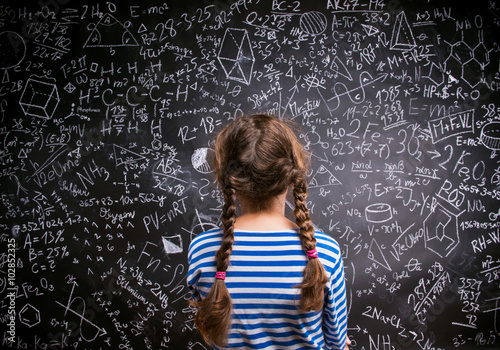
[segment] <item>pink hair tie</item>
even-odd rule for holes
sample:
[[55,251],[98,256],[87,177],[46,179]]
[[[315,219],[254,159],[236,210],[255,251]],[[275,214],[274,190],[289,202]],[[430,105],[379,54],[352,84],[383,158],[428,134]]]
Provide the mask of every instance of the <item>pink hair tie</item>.
[[218,271],[217,271],[215,275],[215,278],[218,279],[225,280],[226,272]]
[[318,253],[316,249],[311,250],[307,251],[307,256],[309,259],[314,258],[318,258]]

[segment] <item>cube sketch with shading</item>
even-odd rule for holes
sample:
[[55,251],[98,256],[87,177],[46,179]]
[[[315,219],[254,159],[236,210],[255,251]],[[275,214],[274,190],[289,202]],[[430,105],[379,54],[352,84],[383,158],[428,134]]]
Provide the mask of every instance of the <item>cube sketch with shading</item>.
[[26,84],[20,100],[20,104],[25,114],[46,119],[51,119],[58,105],[60,100],[57,88],[55,84],[42,81],[37,79],[29,78]]

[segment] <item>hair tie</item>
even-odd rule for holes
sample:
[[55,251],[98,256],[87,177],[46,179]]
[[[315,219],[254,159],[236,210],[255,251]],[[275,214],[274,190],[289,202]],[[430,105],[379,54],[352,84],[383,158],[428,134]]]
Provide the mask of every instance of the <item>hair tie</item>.
[[217,271],[215,275],[215,278],[218,279],[225,280],[226,272],[218,271]]
[[314,258],[318,258],[318,253],[316,249],[311,250],[307,251],[307,256],[309,259]]

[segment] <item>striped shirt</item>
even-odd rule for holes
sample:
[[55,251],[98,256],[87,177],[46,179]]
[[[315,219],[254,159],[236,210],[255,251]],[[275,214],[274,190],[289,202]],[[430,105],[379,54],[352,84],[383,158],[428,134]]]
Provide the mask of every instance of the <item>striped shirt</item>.
[[[225,281],[233,302],[232,322],[227,349],[344,349],[346,340],[347,314],[344,274],[342,259],[338,243],[332,237],[320,232],[315,233],[319,258],[324,266],[329,280],[325,288],[325,301],[323,311],[301,312],[297,307],[300,298],[299,289],[293,287],[300,284],[303,278],[302,273],[307,261],[307,256],[302,248],[297,230],[259,232],[235,230],[235,238]],[[187,283],[195,300],[200,300],[207,295],[215,279],[216,266],[215,255],[220,246],[223,234],[221,229],[214,229],[196,236],[191,243],[188,252],[189,271],[187,277]]]

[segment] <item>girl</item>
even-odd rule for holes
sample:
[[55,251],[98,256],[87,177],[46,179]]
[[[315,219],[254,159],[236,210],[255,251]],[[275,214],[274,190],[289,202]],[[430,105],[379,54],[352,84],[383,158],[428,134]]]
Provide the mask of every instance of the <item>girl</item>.
[[[314,230],[306,205],[307,189],[306,176],[309,160],[308,155],[285,120],[280,120],[263,114],[236,118],[220,132],[215,143],[215,172],[224,197],[222,213],[222,228],[204,232],[193,239],[188,251],[189,268],[187,282],[193,296],[192,305],[197,308],[195,324],[207,343],[222,349],[344,349],[348,342],[346,334],[347,316],[343,265],[338,243],[328,235]],[[293,188],[295,223],[285,217],[286,194],[290,184]],[[237,217],[237,203],[241,214]]]

